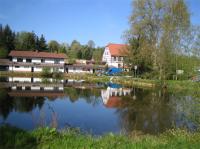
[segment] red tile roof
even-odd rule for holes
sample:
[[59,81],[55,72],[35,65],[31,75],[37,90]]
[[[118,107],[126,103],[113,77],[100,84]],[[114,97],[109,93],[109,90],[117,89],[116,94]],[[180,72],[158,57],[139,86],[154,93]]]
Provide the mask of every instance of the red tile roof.
[[66,58],[66,55],[65,54],[61,54],[46,52],[30,51],[14,51],[14,50],[10,52],[9,55],[9,56],[16,57],[25,57],[40,58],[64,58],[62,59]]
[[107,108],[117,108],[121,106],[121,97],[113,96],[111,96],[105,105]]
[[127,45],[123,44],[109,44],[105,47],[108,47],[110,52],[112,56],[127,56],[128,54],[128,49]]

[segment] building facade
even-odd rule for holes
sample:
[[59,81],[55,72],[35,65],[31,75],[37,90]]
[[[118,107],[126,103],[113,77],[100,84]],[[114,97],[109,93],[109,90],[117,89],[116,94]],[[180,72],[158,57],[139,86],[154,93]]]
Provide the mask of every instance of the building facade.
[[51,72],[63,72],[65,71],[64,67],[65,65],[65,61],[66,55],[64,54],[51,53],[47,52],[29,51],[11,51],[9,54],[10,58],[9,69],[9,71],[20,72],[40,72],[44,69],[42,68],[49,68]]
[[110,67],[123,68],[124,66],[124,59],[127,55],[128,51],[127,49],[127,45],[123,44],[108,44],[105,48],[102,59],[103,62],[107,62],[105,63]]

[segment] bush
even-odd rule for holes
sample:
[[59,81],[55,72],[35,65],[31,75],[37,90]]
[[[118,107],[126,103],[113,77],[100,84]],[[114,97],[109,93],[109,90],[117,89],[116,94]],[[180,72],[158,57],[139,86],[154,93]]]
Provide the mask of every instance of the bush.
[[49,67],[44,67],[42,70],[42,75],[41,73],[42,77],[52,77],[52,75],[51,71]]
[[158,72],[153,71],[151,72],[147,72],[141,75],[140,77],[143,79],[159,79],[159,75]]
[[63,75],[59,72],[53,72],[52,77],[55,78],[61,78],[62,76]]
[[6,58],[8,55],[8,51],[4,48],[0,48],[0,58]]

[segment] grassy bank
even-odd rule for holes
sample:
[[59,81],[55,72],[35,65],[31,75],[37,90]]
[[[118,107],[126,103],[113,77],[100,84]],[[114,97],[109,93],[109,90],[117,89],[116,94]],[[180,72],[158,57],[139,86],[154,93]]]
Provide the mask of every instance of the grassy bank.
[[189,80],[187,81],[188,80],[182,81],[168,80],[167,83],[168,88],[174,90],[174,89],[178,91],[180,90],[184,90],[187,91],[185,90],[192,91],[200,91],[200,82],[193,82]]
[[[162,87],[161,82],[158,80],[148,80],[137,78],[128,77],[124,76],[117,77],[117,76],[112,77],[112,79],[108,76],[97,76],[93,74],[65,74],[62,76],[61,77],[65,79],[86,80],[84,81],[88,83],[93,83],[100,82],[102,83],[109,82],[111,79],[113,83],[116,83],[121,84],[128,87],[144,87],[149,88]],[[172,91],[196,92],[199,92],[200,90],[200,83],[198,82],[193,82],[189,80],[179,81],[171,80],[167,80],[166,83],[166,88]],[[42,77],[41,73],[30,73],[14,72],[0,72],[0,76],[5,76],[5,77],[9,76],[14,77]]]
[[[151,87],[149,88],[155,87],[156,83],[157,83],[156,81],[140,79],[136,79],[120,76],[122,77],[115,77],[117,76],[113,77],[112,82],[115,83],[121,84],[125,86],[132,87],[132,86],[139,87]],[[108,82],[110,81],[111,77],[107,76],[97,76],[93,74],[64,74],[62,77],[62,78],[67,79],[84,80],[88,83],[95,83],[99,82],[103,83]],[[42,74],[40,73],[33,73],[29,72],[25,73],[21,72],[0,72],[0,76],[4,76],[5,77],[9,76],[12,77],[42,77]]]
[[14,127],[2,126],[0,129],[0,148],[8,149],[12,148],[19,149],[23,148],[24,149],[60,149],[75,148],[80,149],[78,148],[85,149],[101,149],[99,148],[106,149],[125,149],[129,148],[134,149],[144,149],[149,148],[147,149],[164,148],[175,149],[179,148],[182,149],[191,148],[196,149],[194,148],[199,148],[200,144],[200,133],[190,133],[183,130],[171,130],[164,133],[158,136],[152,136],[148,135],[136,137],[132,136],[115,135],[111,134],[106,135],[97,137],[94,137],[90,135],[85,134],[81,134],[79,131],[67,129],[67,130],[61,132],[57,132],[56,129],[51,128],[39,128],[30,132],[15,128]]

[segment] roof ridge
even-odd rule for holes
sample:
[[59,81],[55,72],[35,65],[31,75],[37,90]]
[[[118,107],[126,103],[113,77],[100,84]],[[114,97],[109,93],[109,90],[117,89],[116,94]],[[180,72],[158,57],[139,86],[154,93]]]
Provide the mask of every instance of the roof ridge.
[[65,58],[66,56],[66,54],[62,53],[54,53],[48,52],[44,51],[46,52],[40,51],[26,51],[12,50],[11,52],[10,50],[9,56],[13,56],[28,57],[39,57],[54,58]]

